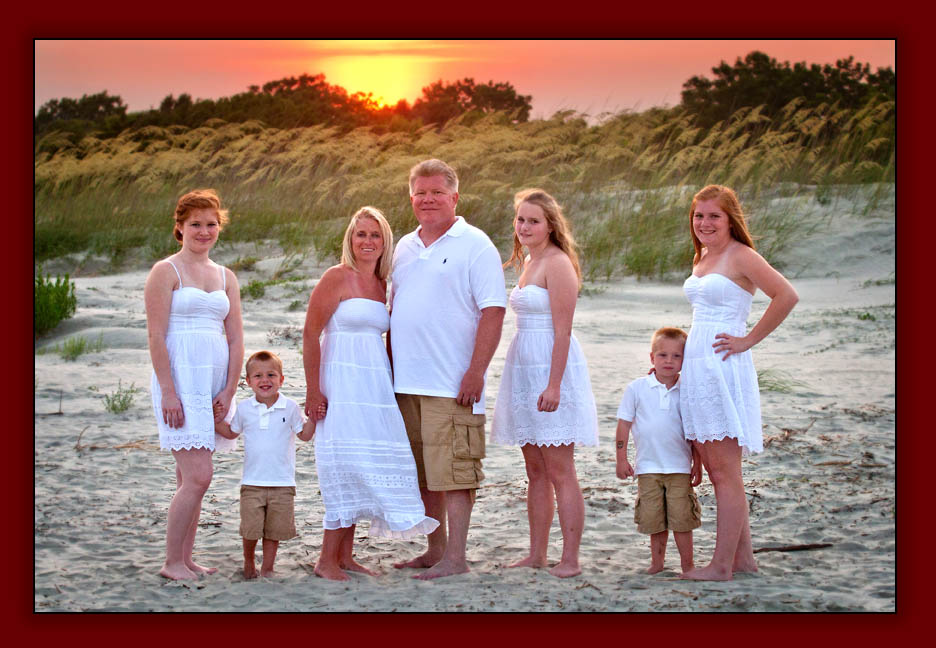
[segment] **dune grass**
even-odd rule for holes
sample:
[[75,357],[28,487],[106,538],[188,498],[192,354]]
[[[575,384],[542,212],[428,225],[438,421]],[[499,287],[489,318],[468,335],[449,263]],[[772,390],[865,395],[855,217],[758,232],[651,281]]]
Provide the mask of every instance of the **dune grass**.
[[869,204],[885,196],[894,180],[895,102],[877,102],[855,111],[827,105],[807,109],[794,100],[776,120],[747,107],[709,129],[694,127],[692,118],[678,108],[618,113],[594,125],[573,111],[560,112],[549,119],[513,124],[507,115],[495,113],[478,120],[454,119],[442,127],[380,134],[363,127],[342,135],[324,126],[290,129],[267,128],[256,121],[192,129],[151,127],[104,141],[88,135],[77,145],[49,155],[40,145],[35,160],[35,257],[37,261],[83,249],[108,255],[117,267],[129,249],[144,248],[155,260],[177,249],[171,235],[173,206],[179,194],[196,187],[215,187],[231,211],[231,222],[222,235],[223,241],[277,240],[287,253],[336,258],[348,216],[363,204],[380,207],[398,235],[416,227],[405,182],[411,165],[433,156],[453,164],[461,177],[459,213],[486,231],[505,254],[510,246],[513,193],[535,185],[556,195],[572,222],[589,279],[621,272],[653,277],[687,266],[692,254],[687,229],[690,196],[706,183],[728,184],[738,191],[768,260],[800,237],[798,213],[777,213],[769,207],[778,194],[794,195],[807,186],[820,201],[832,202],[865,185],[877,186]]

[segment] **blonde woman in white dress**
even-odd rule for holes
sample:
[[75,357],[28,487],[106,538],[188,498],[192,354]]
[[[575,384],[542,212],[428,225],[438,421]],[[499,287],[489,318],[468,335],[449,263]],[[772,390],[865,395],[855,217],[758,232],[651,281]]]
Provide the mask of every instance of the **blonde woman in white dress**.
[[386,306],[387,282],[394,243],[390,226],[379,209],[364,206],[353,215],[344,235],[341,263],[328,269],[311,292],[303,335],[303,359],[307,386],[305,408],[307,415],[318,419],[315,436],[315,460],[325,511],[323,518],[324,537],[321,552],[313,573],[328,580],[349,580],[346,570],[376,576],[375,572],[355,561],[352,546],[357,522],[370,520],[369,536],[404,539],[433,532],[440,522],[426,515],[419,489],[416,465],[393,389],[389,359],[382,336],[391,321]]
[[570,577],[580,574],[579,549],[584,523],[584,502],[574,464],[575,446],[597,446],[597,412],[584,356],[571,328],[582,275],[568,224],[555,198],[540,189],[528,189],[515,195],[515,232],[513,253],[507,264],[521,270],[518,282],[508,300],[517,317],[517,331],[508,349],[492,422],[491,442],[521,446],[529,481],[527,497],[530,544],[530,554],[510,567],[547,567],[548,535],[557,506],[563,542],[561,561],[548,571],[556,577]]

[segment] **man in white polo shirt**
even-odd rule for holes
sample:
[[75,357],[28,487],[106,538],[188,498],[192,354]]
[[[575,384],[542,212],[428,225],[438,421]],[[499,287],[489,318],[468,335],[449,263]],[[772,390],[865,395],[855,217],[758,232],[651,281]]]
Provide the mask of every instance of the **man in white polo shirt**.
[[487,235],[454,213],[458,199],[458,178],[453,169],[442,161],[431,159],[412,167],[409,182],[411,203],[420,227],[401,238],[394,251],[391,294],[391,319],[388,347],[393,362],[394,387],[414,454],[426,514],[442,523],[428,538],[428,551],[415,559],[395,564],[395,567],[429,568],[415,577],[426,580],[470,571],[466,562],[466,540],[475,493],[483,477],[481,461],[485,455],[485,373],[500,339],[507,301],[501,257]]

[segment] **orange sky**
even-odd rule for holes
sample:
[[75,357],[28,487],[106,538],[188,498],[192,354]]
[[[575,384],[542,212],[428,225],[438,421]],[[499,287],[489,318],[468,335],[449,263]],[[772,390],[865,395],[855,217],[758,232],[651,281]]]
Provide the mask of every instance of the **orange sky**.
[[874,68],[891,66],[895,71],[895,40],[757,40],[477,41],[154,41],[36,40],[35,45],[35,110],[51,98],[74,97],[103,91],[123,97],[131,112],[156,107],[166,95],[188,93],[194,98],[217,98],[245,91],[249,85],[295,75],[325,73],[328,82],[354,91],[368,91],[390,103],[404,97],[411,103],[431,81],[472,77],[478,82],[509,81],[518,93],[533,96],[533,117],[548,117],[558,109],[573,109],[593,115],[627,109],[642,110],[657,105],[678,104],[682,83],[693,75],[711,76],[711,69],[723,60],[731,63],[756,48],[781,61],[828,64],[850,55]]

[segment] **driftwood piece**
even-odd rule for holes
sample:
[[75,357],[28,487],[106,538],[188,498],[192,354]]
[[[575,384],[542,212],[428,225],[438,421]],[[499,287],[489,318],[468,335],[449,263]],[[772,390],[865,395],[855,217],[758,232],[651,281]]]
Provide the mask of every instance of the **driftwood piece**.
[[761,547],[753,550],[753,553],[757,553],[771,551],[780,551],[785,552],[818,549],[834,546],[831,543],[814,543],[810,544],[785,545],[776,547]]

